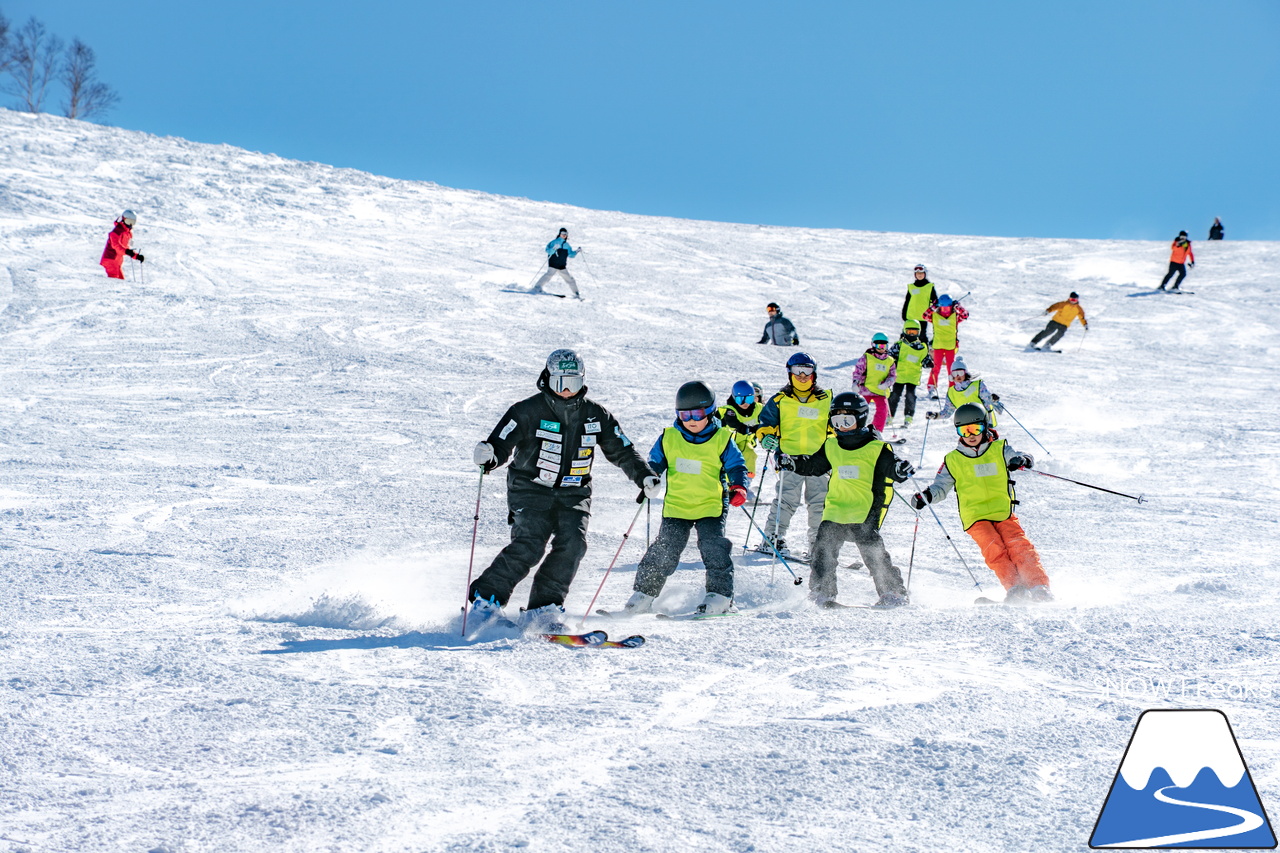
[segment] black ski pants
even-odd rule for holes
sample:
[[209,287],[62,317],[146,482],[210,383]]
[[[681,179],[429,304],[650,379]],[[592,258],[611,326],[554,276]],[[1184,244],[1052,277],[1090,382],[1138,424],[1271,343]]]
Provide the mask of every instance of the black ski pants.
[[898,404],[900,399],[904,400],[903,415],[914,418],[915,412],[917,384],[895,383],[893,388],[888,398],[890,417],[896,417]]
[[1185,278],[1187,273],[1186,265],[1180,263],[1170,262],[1168,271],[1160,285],[1160,289],[1164,289],[1166,285],[1173,276],[1177,273],[1177,278],[1173,285],[1173,289],[1177,289]]
[[814,557],[812,561],[809,582],[811,599],[821,601],[834,599],[837,594],[837,572],[839,552],[842,545],[851,540],[856,544],[863,562],[870,570],[878,595],[889,593],[905,595],[906,591],[900,572],[892,563],[876,525],[872,523],[842,524],[824,520],[819,527]]
[[[551,505],[519,506],[511,500],[511,541],[472,585],[469,598],[492,598],[505,607],[516,585],[526,578],[535,565],[542,561],[534,579],[527,606],[531,610],[553,604],[562,606],[577,569],[587,550],[586,537],[590,515],[589,498],[567,503],[556,503]],[[550,540],[551,546],[549,554],[546,546]]]
[[664,517],[657,536],[639,563],[633,589],[655,597],[660,594],[666,581],[676,569],[691,532],[696,528],[698,535],[698,546],[706,571],[705,589],[707,593],[716,593],[732,599],[734,595],[734,569],[731,557],[732,544],[724,534],[727,511],[719,516],[693,520]]
[[1050,320],[1044,329],[1033,338],[1031,342],[1032,347],[1038,346],[1040,341],[1047,336],[1050,336],[1046,346],[1051,347],[1057,343],[1065,334],[1069,326]]

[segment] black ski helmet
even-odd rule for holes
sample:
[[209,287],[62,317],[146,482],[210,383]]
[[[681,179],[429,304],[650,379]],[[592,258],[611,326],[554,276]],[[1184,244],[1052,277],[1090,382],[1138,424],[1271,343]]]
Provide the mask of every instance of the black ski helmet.
[[987,411],[984,406],[973,403],[967,403],[960,406],[956,411],[953,417],[953,422],[956,427],[971,424],[982,424],[984,431],[991,429]]
[[715,396],[713,391],[704,383],[700,381],[693,381],[683,384],[678,390],[676,396],[676,411],[686,411],[698,409],[713,409],[715,404]]
[[853,415],[856,419],[858,429],[865,428],[869,411],[869,406],[865,398],[855,392],[847,391],[836,395],[833,399],[830,411],[830,416],[841,415]]

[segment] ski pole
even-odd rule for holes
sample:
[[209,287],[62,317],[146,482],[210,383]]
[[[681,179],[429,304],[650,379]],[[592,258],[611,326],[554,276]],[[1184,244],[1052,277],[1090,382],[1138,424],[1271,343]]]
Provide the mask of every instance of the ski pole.
[[914,556],[919,527],[920,513],[895,489],[893,489],[893,494],[905,503],[915,516],[915,523],[913,533],[911,550],[909,560],[908,572],[905,586],[909,594]]
[[582,257],[584,265],[589,274],[591,274],[598,287],[599,284],[599,280],[585,255],[585,249],[580,247],[578,250],[578,255]]
[[471,545],[471,551],[468,568],[467,587],[463,609],[462,634],[465,638],[467,620],[470,603],[470,589],[472,582],[475,549],[478,531],[478,523],[480,516],[480,505],[485,471],[481,466],[476,505],[473,520],[473,537]]
[[784,566],[794,579],[794,585],[801,585],[803,581],[791,568],[765,533],[754,520],[746,511],[745,507],[739,507],[750,520],[753,527],[757,529],[766,543],[768,544],[773,552],[776,561],[781,561]]
[[651,539],[651,505],[646,501],[646,549],[649,547]]
[[920,460],[916,468],[923,467],[923,461],[927,444],[927,440],[929,428],[933,419],[931,418],[926,418],[926,424],[922,440],[922,444],[920,456]]
[[1087,337],[1088,328],[1085,326],[1084,331],[1076,350],[1076,355],[1081,351],[1084,342]]
[[[765,465],[760,475],[760,482],[757,487],[757,494],[750,516],[753,527],[755,517],[763,490],[763,483],[769,469],[769,463],[773,454],[772,450],[767,453],[765,461]],[[753,528],[749,526],[743,546],[744,554],[747,552],[749,540]]]
[[[623,535],[622,541],[606,571],[595,594],[579,622],[579,628],[584,627],[587,616],[593,612],[594,605],[621,553],[638,519],[642,506],[638,506],[635,514]],[[646,497],[643,504],[648,505],[650,500]]]
[[1003,405],[1000,413],[1009,415],[1020,428],[1049,456],[1053,458],[1053,454],[1039,442],[1033,434],[1014,416],[1012,412],[1008,410],[1007,405]]
[[[982,592],[982,586],[964,559],[957,545],[947,531],[930,502],[926,502],[926,504],[945,537],[950,544],[973,581],[977,588]],[[914,478],[909,478],[909,480],[916,489],[918,493],[924,494],[926,489],[922,489]]]
[[1025,469],[1040,475],[1049,477],[1067,482],[1134,500],[1139,503],[1145,502],[1145,497],[1141,495],[1136,496],[1104,488],[1035,469]]
[[[777,559],[781,556],[776,546],[779,540],[780,520],[783,508],[783,491],[785,470],[779,467],[777,474],[777,503],[775,510],[774,539],[769,543],[775,557],[771,562],[771,576],[770,583],[774,583]],[[765,536],[762,529],[761,534]]]
[[959,303],[962,300],[968,297],[972,292],[968,290],[965,294],[959,297],[952,300],[953,304]]
[[527,284],[525,289],[528,290],[532,289],[535,281],[548,265],[548,261],[544,260]]

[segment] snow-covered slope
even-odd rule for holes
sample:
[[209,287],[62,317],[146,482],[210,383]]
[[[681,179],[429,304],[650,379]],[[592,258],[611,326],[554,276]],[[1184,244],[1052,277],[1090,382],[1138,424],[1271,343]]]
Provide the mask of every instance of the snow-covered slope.
[[[1140,709],[1214,706],[1228,712],[1265,804],[1280,795],[1277,521],[1279,244],[1198,242],[1191,296],[1128,298],[1159,281],[1168,255],[1164,243],[1006,239],[772,228],[640,217],[461,191],[48,117],[0,111],[0,410],[4,421],[0,587],[0,838],[13,850],[752,850],[1082,850]],[[739,616],[710,624],[639,622],[651,643],[639,651],[580,651],[525,642],[467,646],[456,639],[478,480],[469,455],[509,403],[527,395],[548,351],[568,344],[588,358],[590,388],[646,450],[670,417],[675,388],[701,377],[723,393],[739,377],[779,386],[788,350],[757,346],[766,301],[782,303],[829,387],[848,388],[851,364],[877,330],[893,335],[910,266],[920,261],[952,296],[972,291],[961,350],[1053,457],[1012,424],[1005,434],[1047,471],[1148,497],[1145,505],[1031,474],[1019,475],[1020,516],[1043,556],[1061,603],[1033,611],[972,607],[976,591],[932,518],[919,525],[909,611],[813,612],[800,591],[754,558],[738,563]],[[589,553],[567,604],[582,614],[635,509],[634,488],[610,467],[599,471]],[[575,269],[586,303],[500,292],[529,282],[560,225],[588,250]],[[126,206],[137,210],[147,281],[111,282],[96,264],[111,220]],[[1062,355],[1023,354],[1045,306],[1079,290],[1092,330],[1068,334]],[[476,571],[486,566],[507,535],[500,477],[484,482]],[[703,582],[693,551],[661,600],[669,609],[693,604]],[[948,501],[939,514],[989,593],[997,587]],[[625,599],[644,535],[628,543],[601,602]],[[884,527],[890,553],[907,564],[914,522],[898,505]],[[869,578],[842,571],[842,599],[870,601]],[[930,433],[924,468],[933,469],[952,441],[942,425]],[[918,460],[923,431],[916,428],[904,452]]]

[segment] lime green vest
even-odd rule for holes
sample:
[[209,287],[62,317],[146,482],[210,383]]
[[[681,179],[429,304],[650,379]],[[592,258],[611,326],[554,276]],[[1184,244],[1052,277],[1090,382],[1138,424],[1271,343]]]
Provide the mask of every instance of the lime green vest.
[[887,397],[890,391],[880,389],[888,376],[890,369],[894,364],[894,360],[887,354],[882,358],[868,351],[866,355],[866,372],[864,383],[869,392],[878,396]]
[[958,313],[954,309],[949,317],[943,317],[936,309],[932,316],[934,332],[932,344],[935,349],[956,350],[957,340]]
[[924,313],[930,306],[929,295],[934,286],[930,281],[920,285],[913,281],[908,284],[908,300],[905,320],[922,320]]
[[663,516],[691,520],[720,516],[723,512],[724,487],[722,483],[723,467],[721,456],[730,440],[731,430],[720,428],[709,440],[697,444],[687,441],[677,426],[664,429],[662,446],[668,465],[666,474],[667,482]]
[[[758,457],[754,449],[757,441],[754,431],[741,435],[734,430],[732,439],[742,453],[749,473],[754,474]],[[715,414],[723,421],[726,413],[731,410],[740,422],[745,425],[754,427],[758,424],[760,415],[764,407],[762,402],[757,401],[753,406],[749,414],[745,415],[735,407],[727,405],[720,407]]]
[[899,352],[896,369],[895,382],[912,385],[919,385],[922,377],[923,361],[929,351],[926,345],[917,350],[902,340],[899,344]]
[[779,444],[781,451],[789,455],[813,455],[827,438],[829,417],[832,396],[830,392],[823,390],[820,395],[811,395],[808,402],[801,402],[793,396],[783,394],[778,401],[779,417]]
[[889,491],[892,487],[889,482],[875,483],[874,478],[875,466],[886,443],[875,439],[857,450],[846,450],[840,447],[836,438],[832,436],[825,441],[825,454],[831,465],[831,473],[822,520],[843,524],[867,523],[877,489],[884,493],[884,507],[876,523],[877,527],[882,523],[891,497]]
[[953,449],[944,457],[944,464],[955,481],[955,488],[963,527],[966,531],[977,521],[1004,521],[1012,515],[1014,491],[1004,457],[1005,440],[1000,439],[991,443],[981,456],[973,458]]
[[994,411],[982,401],[980,393],[982,380],[976,379],[970,381],[964,392],[960,392],[953,385],[947,390],[947,399],[956,410],[961,406],[970,403],[983,406],[987,411],[991,428],[997,427],[997,419]]

